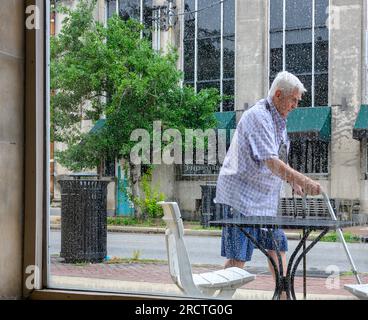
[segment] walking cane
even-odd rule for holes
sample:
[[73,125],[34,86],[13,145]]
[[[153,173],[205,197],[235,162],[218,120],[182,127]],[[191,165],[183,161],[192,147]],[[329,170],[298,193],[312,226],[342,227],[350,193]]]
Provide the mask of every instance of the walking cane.
[[[349,251],[342,232],[340,227],[339,229],[338,227],[337,232],[342,243],[346,254],[351,265],[351,270],[355,276],[358,283],[358,284],[362,284],[361,280],[360,279],[356,268],[352,258]],[[329,198],[326,193],[322,191],[322,195],[326,203],[327,207],[332,219],[336,221],[337,221],[337,219],[334,212],[330,202]]]
[[[303,260],[303,297],[305,301],[306,299],[306,294],[307,296],[306,287],[306,255],[304,255]],[[302,200],[303,218],[304,220],[306,217],[306,211],[307,207],[306,194],[304,194]],[[305,252],[306,248],[306,242],[304,242],[303,245],[303,252]],[[303,239],[305,235],[305,230],[303,227],[303,235]]]
[[[306,300],[306,255],[303,258],[303,299]],[[306,195],[304,195],[302,199],[303,219],[307,218],[306,217]],[[294,190],[292,190],[292,194],[294,207],[294,218],[298,217],[297,216],[297,207],[295,195]],[[306,244],[304,241],[303,246],[303,251],[307,250],[306,249]],[[303,239],[305,235],[305,230],[303,227],[302,235]]]

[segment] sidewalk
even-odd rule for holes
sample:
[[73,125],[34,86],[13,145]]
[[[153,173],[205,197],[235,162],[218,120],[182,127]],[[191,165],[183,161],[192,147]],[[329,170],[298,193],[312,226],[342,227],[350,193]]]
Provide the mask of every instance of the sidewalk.
[[[61,258],[55,257],[51,257],[50,280],[51,287],[60,288],[94,290],[98,290],[116,292],[124,292],[154,294],[181,295],[180,291],[171,279],[169,272],[168,265],[164,263],[147,263],[143,262],[125,263],[74,264],[65,264]],[[317,277],[308,275],[307,280],[307,299],[331,300],[340,299],[357,299],[344,288],[344,284],[355,284],[357,280],[352,276],[341,276],[333,281],[327,278]],[[257,274],[257,279],[251,282],[238,289],[234,297],[236,299],[271,299],[274,288],[274,284],[271,275],[264,273],[257,273],[247,269],[248,271]],[[193,265],[193,273],[201,273],[221,269],[223,266],[211,265]],[[295,287],[298,299],[302,299],[303,286],[302,277],[298,276],[295,279]],[[368,282],[368,274],[362,277],[363,284]]]

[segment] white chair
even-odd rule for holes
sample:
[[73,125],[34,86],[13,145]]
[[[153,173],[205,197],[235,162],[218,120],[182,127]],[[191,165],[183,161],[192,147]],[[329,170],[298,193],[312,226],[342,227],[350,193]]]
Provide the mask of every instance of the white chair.
[[163,209],[164,215],[163,219],[167,225],[165,236],[168,258],[170,274],[174,282],[184,294],[195,297],[212,297],[231,298],[235,292],[236,289],[249,282],[255,279],[255,275],[251,274],[245,270],[235,267],[220,270],[201,274],[192,274],[191,264],[189,258],[183,238],[184,234],[184,229],[179,207],[176,202],[159,202]]
[[360,299],[367,300],[368,300],[368,284],[347,284],[343,287]]

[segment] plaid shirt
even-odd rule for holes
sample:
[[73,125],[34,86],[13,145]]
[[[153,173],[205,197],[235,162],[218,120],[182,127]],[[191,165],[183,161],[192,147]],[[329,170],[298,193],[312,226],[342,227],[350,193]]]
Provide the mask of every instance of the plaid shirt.
[[266,165],[265,160],[275,157],[279,159],[280,146],[285,145],[288,152],[290,145],[286,130],[286,120],[282,118],[274,106],[270,97],[267,97],[268,107],[265,99],[260,100],[251,108],[243,114],[235,132],[229,149],[227,153],[220,171],[217,183],[215,202],[229,205],[240,212],[245,215],[264,216],[276,216],[282,185],[282,179],[272,173]]

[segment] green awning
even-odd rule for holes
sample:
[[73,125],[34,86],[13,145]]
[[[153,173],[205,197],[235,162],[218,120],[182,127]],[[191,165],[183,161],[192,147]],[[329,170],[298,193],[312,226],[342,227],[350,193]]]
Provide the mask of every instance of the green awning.
[[353,130],[353,138],[359,140],[363,139],[364,138],[368,138],[368,105],[361,105],[360,110],[357,117]]
[[[215,112],[215,117],[217,121],[216,129],[235,129],[236,127],[236,113],[231,111],[229,112]],[[90,133],[95,133],[99,131],[104,125],[106,121],[106,119],[99,119],[92,128],[89,132]]]
[[236,113],[232,111],[227,111],[229,112],[215,112],[215,117],[217,121],[217,124],[216,129],[235,129],[236,127]]
[[304,108],[297,108],[292,111],[288,116],[287,121],[287,130],[290,140],[295,140],[306,139],[311,140],[330,141],[331,135],[331,107],[306,107]]
[[97,133],[104,125],[106,121],[106,119],[99,119],[92,128],[89,132],[90,133]]
[[[215,117],[217,121],[217,124],[216,129],[226,129],[226,144],[229,146],[233,135],[236,128],[236,113],[233,111],[228,111],[226,112],[215,112]],[[232,131],[230,130],[235,129]]]

